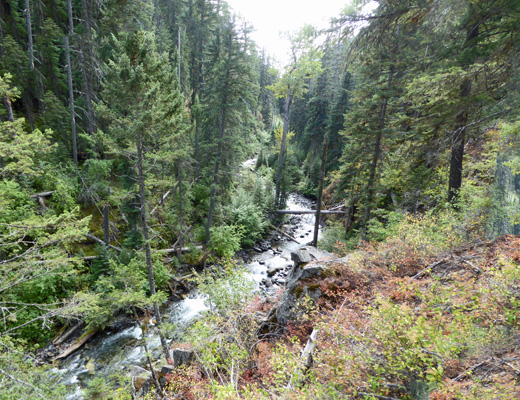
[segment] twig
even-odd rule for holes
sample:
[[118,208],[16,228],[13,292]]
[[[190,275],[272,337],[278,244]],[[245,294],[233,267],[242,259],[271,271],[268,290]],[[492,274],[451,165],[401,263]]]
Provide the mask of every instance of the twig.
[[421,277],[426,274],[426,272],[430,271],[447,260],[447,258],[445,258],[432,264],[428,266],[419,272],[410,279],[417,279]]
[[486,360],[469,368],[464,371],[456,377],[451,380],[456,381],[457,381],[461,380],[464,376],[482,366],[486,364],[490,360]]
[[43,399],[47,400],[47,398],[34,386],[29,383],[22,380],[16,378],[12,376],[2,369],[0,369],[0,373],[1,373],[10,379],[14,381],[29,387],[40,397]]
[[505,361],[502,361],[502,363],[508,366],[515,371],[517,375],[520,375],[520,370],[515,367],[509,363]]
[[478,274],[482,273],[482,270],[480,268],[476,267],[470,262],[462,257],[459,257],[461,261],[469,265],[474,270],[472,271]]
[[382,396],[369,393],[359,392],[358,391],[358,396],[369,396],[377,398],[383,400],[401,400],[392,397]]
[[153,214],[160,205],[162,205],[167,196],[171,193],[171,190],[168,190],[164,195],[161,200],[159,204],[155,207],[154,208],[150,213],[150,216],[153,215]]
[[[98,243],[103,244],[105,244],[105,242],[97,237],[90,233],[86,233],[88,234],[86,235],[89,239],[93,240]],[[109,244],[108,247],[113,249],[119,252],[122,252],[122,249],[115,246]]]

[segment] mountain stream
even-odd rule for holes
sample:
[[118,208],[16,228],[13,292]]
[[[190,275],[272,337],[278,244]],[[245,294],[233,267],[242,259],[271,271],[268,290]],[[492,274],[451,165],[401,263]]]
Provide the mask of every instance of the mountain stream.
[[[127,370],[134,366],[144,366],[146,361],[145,351],[140,344],[142,331],[138,323],[123,329],[116,333],[102,333],[95,336],[80,349],[62,361],[55,370],[58,381],[67,386],[69,394],[68,400],[83,399],[83,387],[90,378],[102,376],[106,378],[112,374]],[[248,268],[251,279],[255,281],[258,292],[266,295],[275,292],[285,284],[285,278],[293,265],[291,258],[291,252],[312,241],[315,218],[313,214],[301,214],[288,216],[283,229],[296,239],[297,243],[275,232],[270,235],[271,241],[264,241],[261,246],[241,252]],[[163,320],[175,325],[177,333],[173,340],[182,341],[182,333],[207,307],[202,296],[193,291],[183,300],[170,304],[164,312]],[[145,334],[149,350],[154,358],[159,358],[161,353],[159,338],[152,325]],[[288,200],[287,209],[295,211],[311,210],[311,202],[300,195],[292,194]]]

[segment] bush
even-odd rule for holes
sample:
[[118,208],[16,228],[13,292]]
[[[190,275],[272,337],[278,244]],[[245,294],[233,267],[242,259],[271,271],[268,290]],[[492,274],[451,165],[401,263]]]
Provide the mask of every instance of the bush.
[[234,198],[233,203],[228,209],[228,213],[232,224],[242,228],[243,237],[241,239],[241,244],[247,246],[252,246],[261,236],[267,226],[267,222],[264,216],[262,209],[258,205],[254,204],[254,198],[246,194],[244,190],[240,190]]
[[194,345],[194,349],[199,365],[208,377],[219,379],[221,384],[225,386],[229,385],[236,390],[238,385],[238,377],[242,374],[253,354],[254,344],[257,340],[254,333],[258,327],[258,322],[250,315],[239,312],[253,299],[254,283],[248,278],[246,270],[231,260],[227,260],[221,265],[215,266],[212,271],[207,271],[195,279],[198,285],[199,292],[205,295],[210,308],[205,317],[194,324],[189,330],[187,340]]
[[241,247],[241,241],[244,235],[244,230],[242,227],[234,225],[221,225],[210,229],[211,237],[208,248],[220,257],[226,257],[231,258]]

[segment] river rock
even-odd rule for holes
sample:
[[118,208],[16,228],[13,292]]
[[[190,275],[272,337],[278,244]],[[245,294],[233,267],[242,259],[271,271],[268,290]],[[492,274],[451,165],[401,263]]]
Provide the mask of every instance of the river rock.
[[132,377],[136,377],[140,376],[149,375],[150,373],[149,371],[141,367],[136,365],[132,365],[131,367],[130,365],[130,376]]
[[272,281],[270,280],[272,279],[264,279],[263,282],[266,288],[271,288],[273,285]]
[[320,250],[312,246],[307,246],[299,248],[296,252],[291,253],[291,258],[294,262],[296,266],[304,264],[310,262],[314,260],[332,256],[331,254],[323,250]]
[[267,269],[267,274],[270,278],[271,277],[277,273],[285,268],[285,266],[283,265],[270,265]]
[[90,360],[86,363],[85,368],[86,369],[88,370],[89,374],[94,374],[95,372],[95,367],[94,360]]

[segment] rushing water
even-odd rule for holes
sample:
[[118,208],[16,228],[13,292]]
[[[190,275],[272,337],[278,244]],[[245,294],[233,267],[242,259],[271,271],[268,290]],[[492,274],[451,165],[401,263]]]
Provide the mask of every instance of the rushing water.
[[[82,398],[81,386],[92,377],[97,376],[107,377],[114,373],[129,370],[133,365],[144,366],[146,359],[145,351],[140,344],[140,340],[143,334],[141,328],[136,324],[117,333],[105,333],[94,338],[81,349],[61,362],[60,367],[56,371],[60,382],[68,386],[70,395],[68,399],[73,400]],[[257,248],[252,250],[247,254],[250,261],[247,265],[251,278],[255,281],[258,291],[266,293],[272,292],[285,284],[284,274],[293,266],[290,254],[304,244],[309,243],[312,239],[315,217],[311,214],[304,214],[291,216],[285,230],[294,236],[298,244],[281,236],[275,244],[271,244],[265,252]],[[175,325],[179,334],[176,340],[181,339],[180,334],[200,313],[207,309],[203,297],[192,292],[187,298],[171,305],[163,316],[164,320]],[[152,325],[145,333],[146,340],[149,350],[155,358],[159,358],[161,351],[159,338]],[[299,195],[291,195],[288,201],[287,208],[291,210],[310,210],[311,205],[309,201]],[[276,269],[281,272],[270,278],[268,274],[268,269]]]

